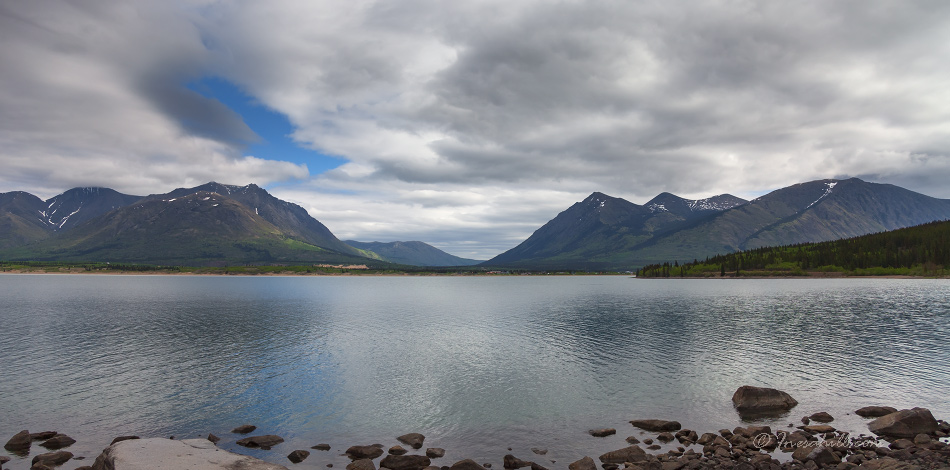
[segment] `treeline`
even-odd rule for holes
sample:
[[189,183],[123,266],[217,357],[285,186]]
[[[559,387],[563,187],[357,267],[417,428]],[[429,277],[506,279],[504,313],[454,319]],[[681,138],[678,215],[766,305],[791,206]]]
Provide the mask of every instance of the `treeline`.
[[716,256],[681,264],[677,261],[645,266],[636,272],[639,277],[732,277],[745,275],[758,276],[804,276],[811,272],[839,272],[854,275],[900,275],[945,276],[950,265],[950,221],[940,221],[897,230],[826,242],[769,247]]

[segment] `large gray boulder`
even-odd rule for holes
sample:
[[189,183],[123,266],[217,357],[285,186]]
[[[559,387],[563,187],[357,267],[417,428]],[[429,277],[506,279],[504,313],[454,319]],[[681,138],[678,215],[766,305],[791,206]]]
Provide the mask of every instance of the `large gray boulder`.
[[775,389],[750,386],[746,385],[738,388],[732,398],[735,409],[743,416],[764,415],[777,414],[787,411],[796,406],[798,402],[786,392]]
[[603,464],[612,463],[621,464],[627,462],[638,462],[647,460],[647,455],[645,451],[637,445],[633,445],[625,448],[605,453],[600,456],[599,459]]
[[4,448],[9,451],[15,453],[25,453],[29,451],[32,440],[28,430],[23,430],[16,434],[5,444]]
[[399,456],[395,455],[388,455],[382,459],[379,465],[392,470],[421,470],[432,463],[428,457],[420,455],[403,455]]
[[878,435],[902,438],[913,438],[918,434],[931,434],[938,430],[938,423],[929,410],[924,408],[915,408],[902,410],[878,418],[868,424],[869,430]]
[[121,441],[105,449],[92,466],[93,470],[229,470],[238,468],[242,470],[289,470],[284,466],[268,463],[252,457],[240,455],[219,449],[212,443],[205,439],[175,440],[160,438],[150,438]]
[[657,432],[667,432],[676,431],[681,429],[681,424],[676,421],[671,421],[656,419],[640,419],[629,421],[634,426],[648,431]]

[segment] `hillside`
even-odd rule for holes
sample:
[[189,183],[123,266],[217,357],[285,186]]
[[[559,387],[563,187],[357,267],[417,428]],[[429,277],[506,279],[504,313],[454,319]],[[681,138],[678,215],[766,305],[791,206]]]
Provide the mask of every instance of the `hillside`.
[[452,255],[420,241],[372,242],[362,242],[346,239],[345,243],[357,248],[378,254],[382,259],[393,263],[417,266],[467,266],[479,264],[483,261],[462,258]]

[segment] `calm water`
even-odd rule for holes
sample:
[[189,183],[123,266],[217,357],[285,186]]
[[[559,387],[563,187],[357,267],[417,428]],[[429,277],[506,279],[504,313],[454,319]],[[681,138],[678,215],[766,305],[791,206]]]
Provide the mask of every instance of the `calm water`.
[[[560,468],[581,457],[624,447],[624,437],[640,433],[627,422],[639,418],[675,419],[701,433],[742,424],[730,405],[731,393],[742,384],[777,387],[789,392],[801,403],[788,417],[764,422],[782,427],[818,410],[833,413],[836,427],[866,433],[865,421],[848,413],[864,405],[925,406],[939,418],[950,419],[950,282],[939,280],[637,280],[624,277],[214,277],[59,275],[0,275],[0,441],[22,429],[63,431],[81,441],[68,450],[91,459],[117,435],[196,437],[212,432],[224,438],[220,446],[288,465],[287,453],[326,441],[334,447],[292,468],[342,467],[348,460],[339,455],[349,444],[396,444],[395,436],[412,431],[427,435],[426,446],[445,447],[448,455],[433,462],[444,466],[469,457],[499,466],[509,446],[518,457]],[[236,448],[230,429],[245,422],[288,440],[270,452]],[[598,440],[585,433],[595,427],[617,427],[618,435]],[[530,453],[532,446],[551,450],[544,458]],[[29,468],[27,460],[14,460],[9,468]]]

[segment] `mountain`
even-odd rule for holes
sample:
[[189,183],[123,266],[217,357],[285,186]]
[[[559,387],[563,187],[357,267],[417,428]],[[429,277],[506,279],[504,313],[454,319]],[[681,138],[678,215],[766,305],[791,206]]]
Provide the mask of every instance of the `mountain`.
[[[937,199],[892,185],[871,183],[854,178],[845,180],[819,180],[779,189],[747,203],[727,195],[707,199],[705,204],[681,199],[665,192],[643,206],[596,193],[558,215],[520,245],[483,264],[491,266],[591,269],[628,268],[674,260],[687,261],[762,246],[833,240],[916,225],[936,220],[950,219],[950,200]],[[644,217],[644,210],[649,211],[653,217]]]
[[419,266],[467,266],[479,264],[483,261],[462,258],[452,255],[420,241],[372,242],[362,242],[350,240],[344,242],[356,248],[370,251],[379,255],[383,260],[399,264]]
[[489,266],[500,266],[546,268],[588,268],[597,269],[611,264],[618,253],[628,252],[662,234],[669,233],[727,210],[745,204],[745,200],[726,194],[702,200],[689,200],[667,193],[662,193],[643,206],[618,198],[595,192],[583,201],[573,205],[540,228],[526,240],[514,248],[482,264]]
[[8,248],[47,238],[50,233],[49,226],[42,217],[41,212],[46,207],[41,199],[26,192],[17,191],[0,194],[0,249]]
[[42,213],[52,231],[68,230],[86,221],[118,208],[130,205],[143,197],[124,194],[108,188],[88,187],[72,189],[52,198],[48,199]]

